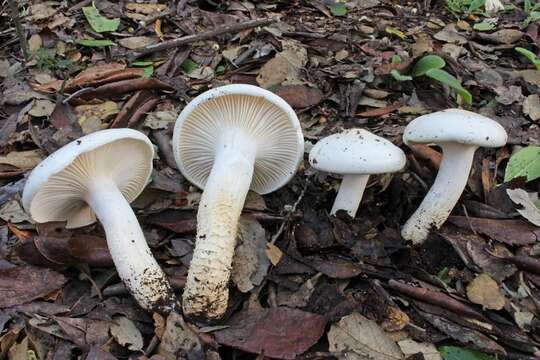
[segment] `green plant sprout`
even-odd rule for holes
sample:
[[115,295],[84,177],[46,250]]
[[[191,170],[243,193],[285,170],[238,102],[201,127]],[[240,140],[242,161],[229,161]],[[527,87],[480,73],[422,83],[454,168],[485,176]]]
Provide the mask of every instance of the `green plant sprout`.
[[[417,61],[409,75],[404,75],[395,69],[391,71],[391,74],[396,81],[408,81],[413,80],[414,77],[426,76],[442,83],[453,89],[463,100],[466,104],[471,105],[472,103],[472,96],[461,84],[458,79],[443,69],[446,65],[445,61],[440,56],[434,55],[426,55]],[[391,62],[396,63],[393,58]]]
[[516,47],[515,50],[519,53],[524,56],[535,66],[538,71],[540,71],[540,59],[534,53],[529,50],[520,47]]

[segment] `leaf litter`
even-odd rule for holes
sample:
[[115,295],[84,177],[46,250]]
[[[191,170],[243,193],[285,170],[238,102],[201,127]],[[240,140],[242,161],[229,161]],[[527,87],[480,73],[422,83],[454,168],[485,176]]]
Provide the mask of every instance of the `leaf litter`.
[[[183,358],[233,359],[255,354],[261,358],[357,358],[492,359],[499,353],[514,359],[532,359],[540,353],[538,332],[540,221],[538,217],[540,118],[538,99],[540,79],[534,45],[538,38],[538,23],[525,1],[515,2],[514,7],[488,15],[478,3],[462,0],[399,3],[386,0],[287,2],[189,0],[171,4],[163,1],[118,3],[105,1],[31,1],[18,9],[28,53],[21,52],[15,24],[6,6],[0,14],[0,145],[0,277],[5,293],[0,321],[3,326],[2,356],[40,359],[56,352],[56,358],[112,359],[129,357],[155,360]],[[362,127],[387,138],[407,152],[408,166],[399,174],[372,177],[356,219],[328,216],[340,179],[311,170],[306,159],[291,183],[277,192],[248,201],[242,219],[233,270],[231,298],[226,317],[215,327],[185,319],[179,314],[147,314],[138,308],[116,277],[100,225],[66,231],[63,224],[33,225],[19,202],[25,175],[47,155],[77,137],[105,128],[131,127],[147,133],[157,146],[153,180],[134,205],[154,255],[168,275],[178,295],[184,286],[194,242],[199,194],[177,171],[170,145],[174,121],[187,102],[205,90],[228,83],[245,83],[262,86],[283,97],[297,112],[306,139],[311,144],[344,128]],[[418,115],[464,104],[472,99],[471,109],[494,118],[509,131],[509,145],[499,150],[478,150],[467,188],[447,224],[419,248],[403,242],[397,231],[419,203],[437,173],[441,155],[433,147],[408,147],[400,141],[404,126]],[[161,51],[140,52],[175,39],[258,18],[278,18],[265,25],[204,37]],[[418,72],[427,62],[433,76]]]

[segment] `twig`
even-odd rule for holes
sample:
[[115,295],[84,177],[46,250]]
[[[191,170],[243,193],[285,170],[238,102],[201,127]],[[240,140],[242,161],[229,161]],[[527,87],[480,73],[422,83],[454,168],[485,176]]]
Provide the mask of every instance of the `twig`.
[[166,10],[168,11],[161,12],[157,14],[149,16],[147,19],[140,21],[139,25],[140,24],[143,28],[144,27],[153,23],[157,20],[171,15],[171,11],[170,10]]
[[9,3],[10,10],[12,17],[19,40],[20,45],[25,61],[29,61],[28,56],[29,56],[28,51],[26,40],[20,19],[19,14],[18,6],[15,0],[8,0],[8,5]]
[[191,43],[212,38],[228,33],[237,32],[255,27],[268,25],[277,21],[277,18],[268,18],[262,19],[251,20],[244,22],[219,26],[213,29],[202,33],[190,35],[176,39],[148,46],[136,51],[136,54],[132,55],[136,58],[140,56],[185,45]]
[[[310,181],[306,181],[302,190],[297,200],[292,206],[292,207],[286,210],[289,215],[294,213],[295,212],[297,207],[302,200],[305,195],[309,182]],[[284,229],[286,221],[283,221],[280,226],[278,230],[273,236],[270,243],[274,244],[281,235]],[[289,217],[285,218],[288,219]]]

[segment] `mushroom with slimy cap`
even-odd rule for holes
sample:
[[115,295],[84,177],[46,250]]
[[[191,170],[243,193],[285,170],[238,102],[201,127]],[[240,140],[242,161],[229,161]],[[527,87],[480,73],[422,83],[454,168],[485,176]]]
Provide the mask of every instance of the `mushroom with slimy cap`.
[[129,129],[110,129],[96,132],[77,139],[53,153],[38,165],[31,173],[27,180],[23,193],[23,205],[34,221],[39,223],[57,221],[66,221],[68,229],[89,225],[95,222],[97,217],[105,230],[108,246],[119,276],[141,307],[150,311],[168,312],[176,307],[177,301],[164,273],[152,255],[136,217],[129,203],[139,196],[146,185],[151,174],[154,149],[149,139],[142,133]]
[[500,124],[484,116],[469,111],[458,109],[448,109],[419,117],[408,124],[404,131],[403,139],[406,144],[426,144],[435,143],[441,147],[443,154],[442,161],[435,181],[419,207],[403,227],[401,233],[403,238],[417,244],[424,242],[432,228],[438,229],[445,222],[461,195],[467,183],[471,168],[475,151],[479,147],[500,147],[505,145],[507,140],[507,133]]
[[362,129],[349,129],[322,139],[310,150],[309,159],[311,166],[319,170],[332,173],[343,174],[343,179],[331,211],[332,215],[341,210],[345,210],[351,217],[355,217],[370,175],[395,172],[400,170],[405,166],[406,158],[402,150],[387,140]]
[[236,240],[238,222],[249,189],[261,194],[267,194],[286,184],[296,172],[303,155],[304,142],[300,124],[293,109],[280,97],[266,90],[250,85],[235,84],[212,89],[197,97],[184,108],[176,122],[173,137],[173,147],[175,159],[182,174],[191,182],[204,190],[198,207],[196,244],[183,295],[183,311],[188,316],[212,319],[221,318],[226,311],[228,300],[228,285]]

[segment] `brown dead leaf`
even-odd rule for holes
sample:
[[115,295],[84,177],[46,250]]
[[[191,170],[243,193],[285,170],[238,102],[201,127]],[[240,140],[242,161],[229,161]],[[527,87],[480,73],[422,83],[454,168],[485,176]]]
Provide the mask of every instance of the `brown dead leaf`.
[[52,101],[43,99],[44,100],[36,100],[33,105],[31,110],[28,113],[32,116],[37,117],[41,117],[50,116],[52,113],[55,107],[55,105]]
[[287,78],[288,70],[288,64],[287,60],[281,57],[276,56],[268,61],[261,69],[257,77],[257,81],[259,85],[263,88],[268,88],[277,85],[281,84]]
[[521,39],[524,35],[521,31],[514,29],[503,29],[492,33],[484,33],[480,32],[476,35],[481,39],[491,42],[501,44],[511,44],[515,43]]
[[472,227],[478,232],[488,236],[493,239],[510,245],[528,245],[533,244],[540,240],[540,229],[537,227],[522,220],[502,220],[483,218],[476,218],[457,216],[449,216],[449,222],[464,229],[469,229]]
[[281,86],[277,88],[276,93],[278,95],[281,97],[294,108],[303,108],[316,105],[322,100],[323,93],[319,89],[306,86],[302,85],[290,85],[288,86]]
[[471,302],[481,305],[485,308],[495,310],[501,310],[505,304],[505,299],[500,290],[496,281],[492,279],[489,275],[482,273],[476,277],[473,281],[471,281],[467,287],[467,296]]
[[111,101],[106,101],[100,104],[82,105],[75,107],[75,112],[79,124],[84,134],[88,134],[101,129],[103,122],[107,122],[110,118],[119,112],[118,104]]
[[279,263],[283,255],[282,251],[276,246],[275,245],[271,243],[267,243],[266,246],[266,254],[272,265],[275,266]]
[[523,113],[529,116],[531,120],[535,121],[540,120],[540,96],[536,94],[533,94],[528,96],[523,103]]
[[9,269],[0,270],[0,308],[3,308],[15,305],[19,305],[38,298],[43,297],[55,290],[59,289],[67,280],[63,275],[52,270],[48,269],[24,265]]
[[0,156],[0,164],[4,164],[13,166],[25,170],[32,169],[43,160],[44,156],[41,150],[28,150],[26,151],[15,151],[11,152],[4,156]]
[[132,37],[124,38],[117,41],[122,46],[128,49],[133,50],[157,43],[158,39],[153,37],[143,36],[136,36]]
[[337,354],[343,354],[344,358],[361,359],[394,360],[402,359],[403,355],[396,343],[377,323],[356,312],[344,317],[337,323],[332,325],[328,333],[329,351]]
[[182,316],[173,311],[167,317],[165,328],[161,337],[161,342],[158,348],[157,353],[169,359],[176,359],[176,354],[180,351],[191,354],[195,354],[202,351],[202,347],[198,337],[185,322]]
[[326,323],[325,317],[323,316],[285,307],[277,307],[251,312],[242,312],[232,318],[228,323],[231,327],[214,332],[215,338],[218,343],[240,349],[251,353],[262,354],[269,357],[284,359],[293,359],[313,346],[323,334]]

